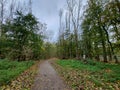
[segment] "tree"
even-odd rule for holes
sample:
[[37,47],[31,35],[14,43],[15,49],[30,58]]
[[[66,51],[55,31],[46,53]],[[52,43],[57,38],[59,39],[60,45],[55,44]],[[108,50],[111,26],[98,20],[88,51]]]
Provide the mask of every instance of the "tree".
[[73,0],[67,0],[67,3],[68,9],[70,13],[73,25],[74,29],[75,43],[76,50],[75,48],[76,52],[76,58],[79,59],[80,57],[79,53],[79,49],[78,46],[79,48],[78,43],[78,32],[80,24],[80,17],[81,3],[80,2],[82,1],[79,0],[77,5],[77,1]]
[[2,29],[2,25],[5,17],[3,16],[5,16],[5,12],[6,0],[0,0],[0,37],[1,37],[3,30]]
[[[36,58],[36,56],[40,53],[36,53],[39,51],[36,51],[37,49],[40,50],[40,48],[42,44],[42,36],[36,33],[40,30],[40,29],[38,25],[39,23],[33,15],[31,14],[24,15],[24,14],[18,11],[16,13],[16,18],[13,19],[13,22],[9,23],[7,24],[9,25],[5,25],[5,28],[8,33],[9,31],[8,35],[7,35],[13,44],[11,54],[10,52],[10,56],[12,56],[12,59],[16,59],[19,60],[17,61],[26,60],[26,57],[24,53],[23,53],[26,47],[27,48],[30,50],[31,50],[32,55],[30,56],[33,56],[28,59]],[[6,28],[7,27],[9,28]]]
[[[92,0],[90,0],[88,3],[88,7],[85,13],[85,20],[84,18],[83,22],[89,22],[87,23],[82,23],[84,24],[82,25],[87,27],[82,29],[84,30],[83,33],[84,34],[86,28],[87,30],[88,28],[89,32],[88,31],[89,35],[83,35],[87,38],[87,36],[88,36],[89,39],[90,38],[90,34],[92,34],[93,32],[95,36],[96,35],[98,34],[101,42],[103,53],[104,62],[107,62],[107,55],[106,46],[105,48],[106,43],[105,34],[102,28],[101,27],[101,13],[103,9],[102,10],[100,1]],[[97,43],[93,42],[92,45],[94,43],[95,44]],[[90,50],[89,54],[91,51],[92,50]],[[91,45],[92,44],[88,45],[91,46]],[[96,44],[95,46],[97,47]],[[89,49],[91,48],[87,49],[89,50]],[[95,30],[96,29],[98,30]]]
[[11,0],[10,7],[10,11],[9,20],[12,21],[13,19],[13,17],[15,10],[16,1],[15,0]]
[[[116,62],[116,63],[118,62],[117,58],[115,54],[113,45],[110,39],[112,38],[110,38],[111,36],[111,31],[110,33],[111,26],[118,37],[119,37],[118,30],[116,26],[116,25],[118,18],[118,12],[116,8],[115,3],[113,1],[109,2],[110,3],[100,0],[98,1],[94,0],[90,0],[88,3],[88,8],[86,10],[84,19],[82,24],[83,30],[83,37],[84,35],[83,42],[87,41],[85,39],[89,36],[90,40],[88,41],[92,40],[91,46],[95,46],[92,48],[100,48],[101,44],[102,46],[104,62],[107,62],[107,57],[109,54],[109,59],[112,59],[112,55],[113,55]],[[94,40],[93,36],[91,37],[90,35],[93,35],[96,36],[94,37],[99,39],[95,39]],[[100,43],[96,43],[96,40],[100,40]],[[85,43],[86,46],[87,44],[89,42]],[[91,34],[89,35],[86,34],[89,33]],[[112,15],[115,14],[114,16]],[[87,50],[88,51],[90,48]]]
[[29,8],[29,13],[32,13],[32,0],[29,0],[29,6],[28,4]]
[[81,5],[80,0],[79,1],[75,0],[67,0],[67,10],[64,10],[63,14],[64,20],[63,18],[62,20],[60,16],[60,22],[61,31],[58,33],[60,34],[59,41],[61,42],[61,46],[59,43],[60,47],[59,50],[61,50],[60,53],[61,56],[65,58],[81,58],[82,60],[83,56],[85,60],[90,59],[95,59],[99,61],[101,58],[102,57],[104,62],[108,62],[108,60],[112,60],[114,56],[114,58],[116,63],[118,62],[116,54],[117,51],[119,51],[120,45],[120,41],[119,36],[120,38],[119,25],[119,16],[120,18],[119,9],[119,0],[110,0],[112,1],[107,0],[103,1],[104,0],[89,0],[86,6],[86,8],[84,12],[83,18],[81,24],[81,13],[80,15]]

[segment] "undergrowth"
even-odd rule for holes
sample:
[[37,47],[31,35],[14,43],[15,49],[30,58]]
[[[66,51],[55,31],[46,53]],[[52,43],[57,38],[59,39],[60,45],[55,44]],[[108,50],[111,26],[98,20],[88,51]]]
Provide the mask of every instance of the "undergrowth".
[[17,77],[19,75],[25,70],[27,69],[34,64],[34,61],[26,61],[20,62],[16,61],[4,60],[0,60],[0,85],[7,84],[13,79]]
[[[94,89],[93,87],[94,90],[95,88],[96,87],[100,87],[99,89],[101,88],[109,90],[116,90],[113,88],[120,88],[120,64],[116,64],[112,63],[113,64],[108,63],[98,62],[90,60],[86,61],[88,62],[86,63],[82,61],[74,60],[57,60],[56,63],[62,67],[61,70],[63,72],[60,72],[68,75],[62,75],[66,77],[66,81],[67,80],[78,87],[78,86],[83,84],[85,86],[89,88],[90,87],[91,89],[93,84]],[[85,84],[88,83],[88,85]],[[73,74],[75,75],[70,75]],[[90,84],[91,86],[89,86]],[[77,78],[74,78],[75,77]]]

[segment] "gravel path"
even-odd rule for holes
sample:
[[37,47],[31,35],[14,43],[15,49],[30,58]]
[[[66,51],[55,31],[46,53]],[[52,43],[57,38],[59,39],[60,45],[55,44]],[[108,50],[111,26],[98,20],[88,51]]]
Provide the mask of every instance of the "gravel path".
[[71,90],[66,88],[68,87],[66,85],[61,79],[58,75],[54,68],[53,68],[49,62],[50,61],[45,61],[40,64],[38,74],[35,80],[34,87],[33,85],[32,90],[67,90]]

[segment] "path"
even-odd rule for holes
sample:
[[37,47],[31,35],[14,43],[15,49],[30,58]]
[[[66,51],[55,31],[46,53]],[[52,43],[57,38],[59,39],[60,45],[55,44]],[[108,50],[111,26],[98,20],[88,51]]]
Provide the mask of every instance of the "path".
[[34,86],[33,86],[32,90],[69,90],[71,89],[67,89],[67,88],[65,84],[58,75],[57,73],[51,65],[49,61],[44,61],[44,62],[40,64],[39,68],[38,75],[35,80]]

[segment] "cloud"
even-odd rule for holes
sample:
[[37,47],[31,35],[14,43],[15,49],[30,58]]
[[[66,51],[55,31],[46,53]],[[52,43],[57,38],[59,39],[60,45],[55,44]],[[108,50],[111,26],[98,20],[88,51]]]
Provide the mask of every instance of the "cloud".
[[55,41],[56,39],[59,27],[59,9],[63,7],[64,7],[65,3],[66,0],[33,0],[33,6],[32,4],[33,12],[33,13],[39,20],[40,21],[47,24],[48,32],[51,31],[49,32],[53,32],[53,39],[51,40]]
[[[47,29],[48,27],[47,31],[50,32],[52,32],[53,36],[51,37],[54,37],[50,40],[55,41],[56,41],[58,36],[59,24],[59,11],[62,7],[63,10],[63,8],[65,9],[66,7],[66,0],[32,0],[32,10],[33,14],[37,17],[40,22],[48,24],[47,25]],[[29,1],[30,0],[17,0],[16,2],[20,4],[18,5],[22,5],[24,6],[23,8],[25,7],[24,4],[25,2],[27,7],[30,7],[28,6],[27,6]],[[82,2],[86,2],[88,0],[82,0]],[[12,0],[8,0],[9,4]],[[64,14],[63,16],[63,21],[64,19]],[[65,10],[63,11],[65,12]]]
[[[47,31],[51,33],[51,31],[53,35],[51,40],[54,41],[56,41],[58,36],[59,24],[59,10],[62,8],[66,8],[65,4],[66,6],[66,0],[32,0],[33,4],[32,6],[33,12],[34,15],[38,18],[40,22],[46,23],[47,25],[48,30]],[[82,0],[82,4],[86,4],[84,3],[88,0]]]

